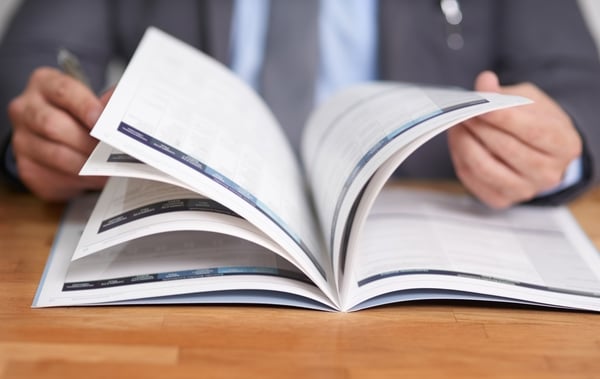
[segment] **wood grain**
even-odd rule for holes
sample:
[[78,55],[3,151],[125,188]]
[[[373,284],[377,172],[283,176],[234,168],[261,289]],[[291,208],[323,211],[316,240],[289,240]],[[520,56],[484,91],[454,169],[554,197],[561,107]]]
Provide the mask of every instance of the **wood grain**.
[[[288,308],[252,306],[145,306],[37,309],[30,308],[63,209],[63,205],[48,205],[27,195],[0,189],[0,378],[105,378],[109,377],[166,378],[206,377],[211,378],[251,377],[304,378],[369,378],[386,377],[429,378],[465,377],[484,378],[600,378],[600,314],[461,302],[426,302],[386,306],[350,314],[319,312]],[[595,189],[572,204],[571,209],[596,246],[600,247],[600,189]],[[421,184],[459,192],[461,188],[453,183]]]

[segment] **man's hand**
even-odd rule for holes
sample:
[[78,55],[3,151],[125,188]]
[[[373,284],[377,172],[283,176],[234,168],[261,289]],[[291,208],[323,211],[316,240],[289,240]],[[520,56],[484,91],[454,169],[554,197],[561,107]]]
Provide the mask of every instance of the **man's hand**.
[[470,192],[492,208],[505,208],[519,202],[530,200],[542,191],[554,188],[560,183],[569,163],[582,154],[582,141],[570,118],[557,103],[533,84],[526,83],[510,86],[500,86],[497,77],[494,73],[486,71],[478,75],[474,90],[524,96],[533,100],[533,104],[489,113],[467,121],[451,129],[448,134],[448,140],[451,157],[458,177]]
[[23,183],[35,194],[41,198],[50,201],[64,201],[85,190],[101,188],[107,179],[99,177],[84,177],[77,174],[97,143],[89,134],[89,130],[97,120],[104,106],[101,100],[85,85],[53,68],[39,68],[32,74],[25,90],[9,104],[9,115],[13,128],[12,145],[16,159],[19,175]]

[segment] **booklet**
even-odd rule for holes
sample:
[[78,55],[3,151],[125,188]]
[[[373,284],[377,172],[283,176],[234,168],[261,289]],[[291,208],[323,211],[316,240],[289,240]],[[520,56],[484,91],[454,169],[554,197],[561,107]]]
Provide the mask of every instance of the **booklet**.
[[350,311],[388,303],[421,299],[466,299],[511,302],[600,311],[600,256],[565,207],[544,208],[521,206],[505,211],[492,211],[470,197],[404,189],[389,180],[402,161],[432,137],[465,120],[495,110],[525,104],[529,101],[520,97],[401,83],[371,83],[354,86],[336,95],[317,108],[306,123],[299,160],[274,117],[259,96],[222,65],[197,50],[153,27],[146,32],[91,135],[101,141],[84,166],[81,175],[106,175],[111,177],[100,195],[86,195],[71,203],[60,226],[33,307],[110,304],[233,303],[275,304],[329,310]]

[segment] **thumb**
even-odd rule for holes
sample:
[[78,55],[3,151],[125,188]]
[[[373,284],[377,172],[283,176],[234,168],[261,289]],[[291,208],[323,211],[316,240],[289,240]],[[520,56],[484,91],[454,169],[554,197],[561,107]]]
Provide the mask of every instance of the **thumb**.
[[498,77],[494,72],[490,71],[482,71],[477,77],[475,81],[474,90],[482,92],[500,92],[501,88]]

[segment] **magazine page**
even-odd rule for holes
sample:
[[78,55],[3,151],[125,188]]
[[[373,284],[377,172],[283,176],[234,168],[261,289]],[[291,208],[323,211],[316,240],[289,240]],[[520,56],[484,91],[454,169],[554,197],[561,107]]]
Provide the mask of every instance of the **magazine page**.
[[92,133],[94,137],[174,178],[238,214],[261,230],[286,251],[290,253],[312,280],[332,297],[336,296],[329,281],[332,277],[331,264],[316,222],[299,163],[282,130],[271,113],[253,90],[219,63],[195,49],[154,28],[149,28],[143,38]]
[[[409,152],[435,135],[468,118],[497,109],[528,103],[526,99],[489,93],[479,93],[457,89],[425,87],[399,83],[372,83],[353,87],[332,98],[322,106],[311,116],[302,140],[302,158],[314,198],[325,240],[332,255],[335,274],[340,273],[343,268],[346,238],[353,217],[354,207],[361,193],[378,168],[400,152]],[[366,203],[373,202],[373,196]]]
[[88,194],[71,202],[62,221],[51,251],[32,306],[39,307],[79,305],[205,303],[245,303],[282,305],[324,310],[334,310],[333,305],[319,289],[303,274],[287,261],[261,246],[242,239],[222,234],[192,231],[183,231],[157,234],[119,244],[73,261],[72,255],[97,198],[97,194]]
[[164,183],[141,179],[111,177],[102,192],[71,259],[76,260],[118,244],[149,235],[180,230],[195,230],[221,233],[252,241],[282,255],[287,254],[266,235],[240,216],[213,200],[191,191]]
[[108,176],[125,177],[145,179],[167,183],[194,191],[184,183],[118,150],[103,142],[99,142],[96,147],[90,155],[80,171],[79,175],[98,176]]
[[423,190],[409,190],[393,184],[385,187],[377,198],[362,232],[355,254],[350,256],[345,276],[352,278],[345,308],[361,307],[361,302],[368,302],[370,306],[398,300],[401,296],[410,295],[410,299],[418,299],[423,289],[425,298],[453,298],[489,298],[494,301],[514,301],[579,309],[600,310],[600,255],[565,207],[518,206],[507,210],[492,210],[468,195],[454,195]]
[[[122,250],[130,240],[132,246],[139,246],[158,237],[166,240],[165,234],[184,231],[201,232],[205,235],[214,235],[215,239],[228,237],[247,241],[260,247],[270,255],[277,255],[295,267],[301,267],[296,257],[280,247],[265,234],[240,216],[212,200],[190,191],[164,183],[140,179],[111,177],[103,190],[83,232],[72,257],[72,267],[76,267],[83,262],[95,261],[90,255],[106,256],[106,251],[119,245]],[[247,255],[230,258],[249,262]],[[181,242],[186,245],[193,238],[189,236]],[[165,251],[175,250],[178,246],[174,245]],[[138,267],[143,267],[144,262],[137,262]],[[146,249],[154,245],[147,245]]]

